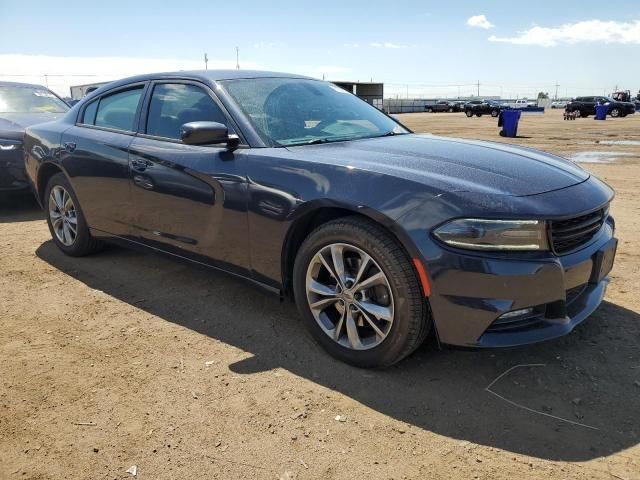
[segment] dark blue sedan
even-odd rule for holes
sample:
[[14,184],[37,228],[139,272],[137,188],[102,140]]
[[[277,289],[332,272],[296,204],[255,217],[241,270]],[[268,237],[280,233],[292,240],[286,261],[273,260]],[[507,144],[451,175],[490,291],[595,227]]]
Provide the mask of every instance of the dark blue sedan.
[[333,356],[362,367],[388,366],[412,353],[432,330],[441,343],[477,347],[513,346],[550,339],[568,333],[598,307],[604,295],[616,248],[613,218],[608,214],[613,190],[571,162],[546,153],[502,144],[418,135],[360,99],[330,83],[288,74],[244,71],[209,71],[146,75],[111,83],[90,94],[59,120],[26,129],[26,171],[47,218],[53,240],[64,253],[78,257],[98,251],[105,240],[140,246],[237,275],[295,300],[308,330]]

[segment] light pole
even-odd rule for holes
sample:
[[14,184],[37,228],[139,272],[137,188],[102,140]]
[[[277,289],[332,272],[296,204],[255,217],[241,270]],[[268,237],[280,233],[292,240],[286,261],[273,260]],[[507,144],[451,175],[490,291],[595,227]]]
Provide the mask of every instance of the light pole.
[[240,47],[236,46],[236,69],[240,70],[239,59],[239,48]]
[[208,58],[207,53],[204,53],[204,60],[205,66],[205,70],[208,70]]

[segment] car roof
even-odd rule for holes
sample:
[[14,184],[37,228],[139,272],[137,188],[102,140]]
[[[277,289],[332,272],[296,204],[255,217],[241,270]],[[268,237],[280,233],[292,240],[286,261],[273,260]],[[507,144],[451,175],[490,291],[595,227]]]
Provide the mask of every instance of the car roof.
[[48,90],[48,88],[42,85],[36,84],[24,83],[20,82],[0,81],[0,86],[3,87],[15,87],[40,88]]
[[109,87],[150,80],[165,79],[188,79],[206,81],[219,81],[239,79],[270,78],[286,78],[313,79],[310,77],[287,73],[267,71],[249,70],[242,70],[237,69],[233,70],[199,70],[168,72],[153,73],[134,76],[125,78],[109,83]]

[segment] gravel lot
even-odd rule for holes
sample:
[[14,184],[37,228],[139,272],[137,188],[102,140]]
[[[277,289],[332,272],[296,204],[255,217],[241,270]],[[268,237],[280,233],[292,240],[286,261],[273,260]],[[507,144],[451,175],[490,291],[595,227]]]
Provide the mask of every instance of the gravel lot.
[[[568,337],[541,345],[505,351],[438,350],[432,340],[401,364],[384,371],[362,371],[330,359],[305,333],[293,307],[237,279],[154,256],[112,247],[97,256],[80,259],[67,258],[54,247],[41,212],[32,201],[22,198],[2,198],[0,213],[0,479],[133,479],[127,470],[136,465],[138,479],[276,479],[573,478],[640,479],[640,302],[637,290],[640,283],[640,145],[601,143],[613,140],[640,140],[640,115],[623,119],[562,121],[560,112],[551,112],[523,117],[517,143],[571,156],[581,152],[608,152],[608,163],[582,164],[618,190],[613,210],[621,242],[606,301],[596,313]],[[409,114],[398,116],[416,131],[501,141],[494,118],[467,118],[462,114]],[[487,390],[489,383],[514,366],[512,370]]]

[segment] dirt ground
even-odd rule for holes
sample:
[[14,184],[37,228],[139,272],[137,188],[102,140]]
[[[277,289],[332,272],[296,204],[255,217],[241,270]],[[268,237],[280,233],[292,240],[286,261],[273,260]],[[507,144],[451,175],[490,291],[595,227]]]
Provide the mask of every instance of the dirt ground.
[[[133,479],[127,470],[136,465],[139,479],[521,479],[525,478],[640,479],[640,298],[637,293],[640,277],[640,145],[593,144],[605,140],[640,140],[640,116],[596,122],[592,118],[563,122],[558,111],[523,117],[516,143],[557,153],[614,152],[611,163],[582,164],[617,189],[614,208],[621,243],[606,300],[598,311],[567,337],[540,345],[504,351],[438,350],[431,340],[408,359],[388,370],[364,371],[333,361],[305,333],[293,307],[239,280],[158,257],[112,247],[97,256],[79,259],[64,257],[52,243],[42,215],[34,203],[23,198],[2,199],[0,215],[0,479]],[[460,114],[410,114],[398,116],[416,131],[501,141],[494,118],[468,118]],[[490,390],[485,388],[506,371]]]

